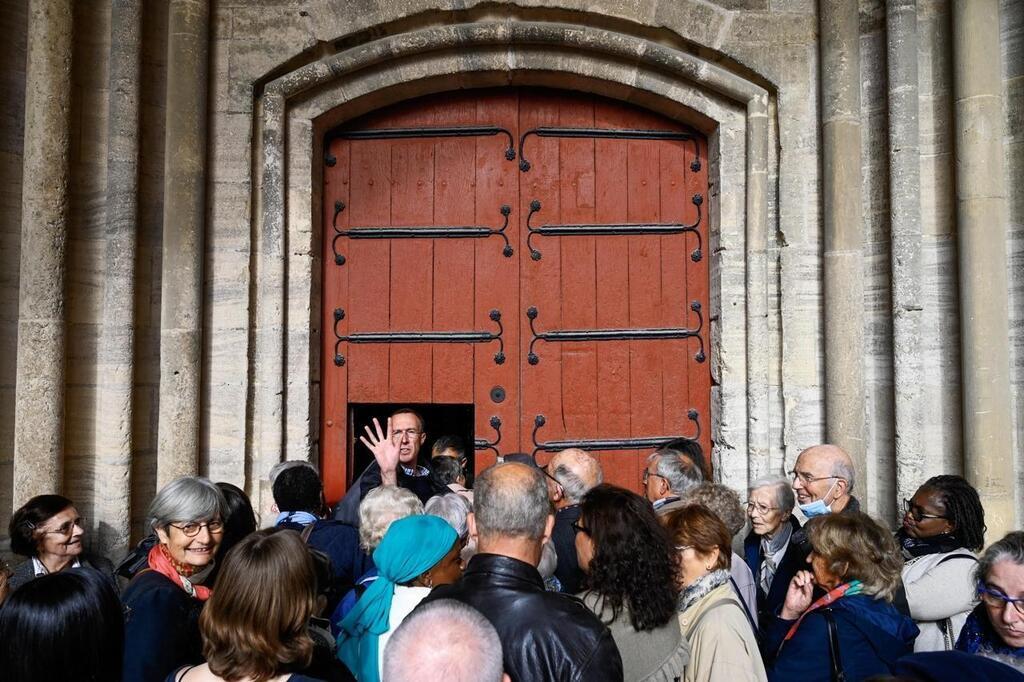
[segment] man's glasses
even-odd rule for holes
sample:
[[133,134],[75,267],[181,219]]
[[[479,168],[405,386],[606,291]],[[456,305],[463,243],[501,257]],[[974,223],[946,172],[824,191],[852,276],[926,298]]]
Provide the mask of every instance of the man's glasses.
[[811,483],[822,480],[840,478],[840,477],[832,475],[816,477],[807,472],[801,472],[796,470],[792,470],[788,473],[794,482],[798,479],[805,484]]
[[910,500],[904,499],[903,504],[905,513],[909,514],[915,521],[920,522],[926,519],[946,519],[947,517],[940,515],[927,514],[920,506],[913,504]]
[[579,523],[578,520],[570,523],[572,529],[577,533],[583,533],[589,536],[590,534],[589,529]]
[[1003,609],[1006,604],[1012,604],[1014,608],[1019,615],[1024,615],[1024,598],[1011,598],[999,591],[988,588],[980,583],[976,586],[979,597],[986,605],[994,608]]
[[43,535],[50,534],[55,534],[67,537],[72,536],[75,527],[83,528],[87,520],[83,517],[79,517],[66,522],[57,528],[52,530],[45,530],[41,531]]
[[558,486],[562,489],[562,485],[560,481],[548,472],[546,467],[540,467],[541,472]]
[[193,537],[197,536],[204,526],[211,534],[220,533],[223,529],[223,522],[219,520],[213,520],[201,523],[195,522],[189,522],[181,525],[172,523],[167,524],[179,530],[187,537]]
[[642,481],[645,485],[648,483],[649,477],[653,476],[664,479],[665,477],[655,473],[650,472],[649,470],[645,469],[642,475]]
[[777,507],[772,507],[762,504],[748,501],[746,504],[746,509],[748,513],[752,513],[756,512],[763,516],[769,514],[769,513],[778,509]]
[[403,436],[407,436],[410,442],[420,436],[423,432],[417,429],[405,429],[403,430],[396,430],[392,432],[392,440],[395,442],[401,442]]

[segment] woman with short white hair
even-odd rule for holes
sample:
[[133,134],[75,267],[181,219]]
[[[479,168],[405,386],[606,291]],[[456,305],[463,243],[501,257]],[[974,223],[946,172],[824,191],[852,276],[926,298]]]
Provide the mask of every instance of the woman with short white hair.
[[756,592],[758,626],[762,629],[783,604],[791,580],[798,571],[805,568],[810,546],[806,541],[799,522],[792,513],[795,503],[794,493],[787,478],[780,477],[766,477],[755,480],[749,487],[746,509],[752,527],[744,542],[744,559],[753,574]]
[[155,497],[149,509],[149,524],[159,539],[147,556],[147,569],[136,574],[122,595],[125,612],[124,680],[162,680],[172,671],[184,665],[200,663],[202,659],[202,644],[198,623],[199,615],[212,590],[202,584],[212,568],[216,550],[222,538],[226,502],[219,488],[206,478],[182,477],[166,485]]

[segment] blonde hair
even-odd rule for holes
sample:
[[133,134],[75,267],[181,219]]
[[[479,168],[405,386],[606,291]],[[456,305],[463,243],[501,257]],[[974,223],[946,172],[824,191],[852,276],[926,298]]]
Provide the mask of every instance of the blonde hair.
[[863,592],[891,602],[901,581],[902,561],[899,548],[891,532],[869,516],[860,512],[846,512],[839,514],[830,514],[812,518],[805,527],[813,552],[825,560],[831,572],[847,581],[855,579],[861,581]]
[[416,495],[407,489],[395,486],[380,486],[368,492],[359,504],[359,538],[362,549],[370,555],[380,543],[391,524],[397,519],[424,513],[424,505]]

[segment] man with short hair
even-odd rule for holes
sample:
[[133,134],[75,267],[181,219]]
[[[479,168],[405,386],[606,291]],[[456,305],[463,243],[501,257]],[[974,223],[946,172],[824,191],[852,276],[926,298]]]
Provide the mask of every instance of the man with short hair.
[[686,493],[702,483],[704,479],[702,471],[696,463],[682,451],[667,447],[662,447],[649,456],[643,474],[644,494],[652,504],[657,516],[664,516],[685,505],[681,500]]
[[623,673],[621,658],[608,629],[580,600],[569,595],[546,591],[536,567],[554,525],[544,474],[539,469],[515,461],[492,466],[480,476],[475,487],[475,510],[469,517],[470,534],[478,541],[478,552],[470,561],[461,580],[454,584],[436,588],[421,604],[426,604],[442,599],[452,599],[475,607],[494,626],[503,645],[504,668],[514,682],[550,682],[564,680],[595,682],[622,681]]
[[547,477],[547,486],[550,499],[555,509],[555,520],[551,541],[556,551],[558,559],[555,575],[565,592],[576,595],[582,588],[583,573],[578,564],[576,549],[574,524],[579,520],[580,512],[579,505],[586,492],[603,482],[603,473],[598,461],[582,449],[570,448],[556,453],[542,470]]
[[793,487],[801,512],[808,518],[830,513],[839,513],[849,511],[860,511],[859,501],[851,494],[855,481],[855,473],[852,459],[842,448],[831,444],[811,446],[801,452],[791,472]]
[[[302,533],[308,545],[322,552],[330,559],[333,576],[332,592],[339,598],[361,576],[373,567],[373,562],[360,548],[358,531],[353,527],[338,521],[324,519],[327,509],[323,492],[323,486],[318,473],[310,467],[294,466],[282,470],[275,478],[272,489],[276,507],[280,512],[275,523],[279,527],[293,530]],[[332,610],[335,604],[329,604]]]
[[475,609],[460,602],[448,599],[441,599],[421,607],[408,616],[390,637],[384,652],[382,682],[509,682],[509,676],[503,672],[502,645],[497,633],[489,621]]

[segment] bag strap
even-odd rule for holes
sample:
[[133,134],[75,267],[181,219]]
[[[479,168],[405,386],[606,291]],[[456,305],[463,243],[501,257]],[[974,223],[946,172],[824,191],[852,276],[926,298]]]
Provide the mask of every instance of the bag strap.
[[966,559],[972,560],[977,563],[978,562],[978,558],[972,554],[964,554],[962,553],[958,554],[951,554],[944,557],[934,565],[938,566],[950,560],[961,558]]
[[309,544],[309,539],[314,529],[315,522],[306,525],[303,529],[301,533],[301,537],[304,544]]
[[846,682],[845,673],[843,669],[836,621],[833,612],[831,608],[823,608],[822,612],[827,622],[831,663],[831,678],[832,682]]
[[[709,607],[694,621],[693,626],[694,630],[699,625],[708,614],[717,608],[739,600],[733,600],[725,599],[716,602]],[[737,604],[744,612],[746,611],[742,604]]]
[[732,576],[730,576],[729,580],[736,597],[740,604],[742,610],[755,635],[758,633],[758,627],[741,594],[738,586]]

